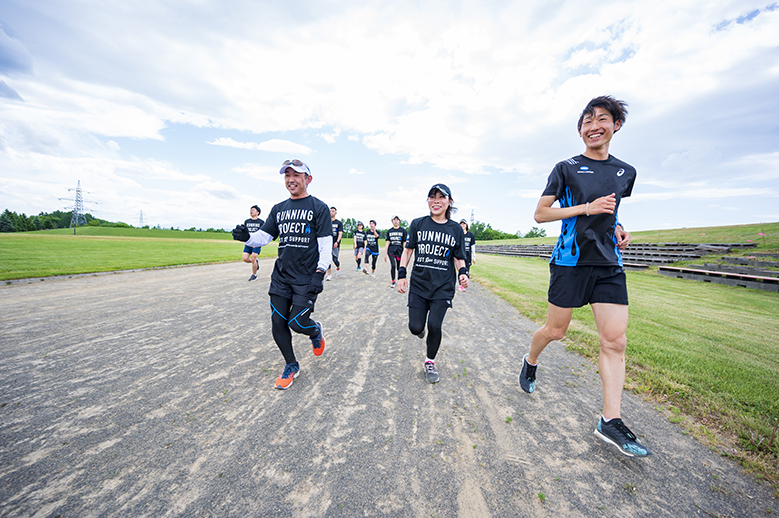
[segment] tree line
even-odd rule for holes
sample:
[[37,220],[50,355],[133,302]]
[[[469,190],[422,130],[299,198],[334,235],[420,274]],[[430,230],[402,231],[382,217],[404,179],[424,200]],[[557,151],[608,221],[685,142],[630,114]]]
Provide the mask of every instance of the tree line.
[[[474,234],[475,240],[482,241],[523,238],[546,237],[546,231],[533,226],[527,233],[523,234],[519,231],[513,234],[508,233],[492,228],[489,223],[484,223],[476,220],[472,225],[469,225],[469,231]],[[347,238],[351,238],[357,229],[357,220],[353,218],[347,218],[342,220],[343,226],[343,236]],[[400,226],[408,230],[410,224],[405,220],[401,220]],[[380,229],[376,227],[381,237],[384,238],[388,229]],[[365,229],[370,229],[367,220],[364,224]]]
[[[29,216],[23,213],[19,214],[15,212],[5,209],[0,216],[0,232],[23,232],[62,228],[69,228],[72,218],[72,211],[65,212],[57,210],[50,213],[41,212],[37,215]],[[132,227],[125,223],[119,222],[115,223],[93,217],[91,214],[85,214],[85,219],[88,226],[128,227]]]

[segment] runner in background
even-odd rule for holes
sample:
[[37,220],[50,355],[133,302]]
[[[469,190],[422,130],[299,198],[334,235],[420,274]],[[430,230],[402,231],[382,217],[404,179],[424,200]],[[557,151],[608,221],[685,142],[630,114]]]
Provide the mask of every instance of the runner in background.
[[[261,252],[261,247],[254,247],[244,246],[242,257],[243,262],[251,263],[252,267],[252,274],[248,280],[249,281],[253,281],[257,279],[257,275],[259,268],[259,262],[258,257]],[[250,209],[250,219],[246,219],[244,224],[250,232],[254,232],[260,229],[264,223],[264,220],[260,219],[261,210],[257,205],[253,205]]]
[[364,226],[362,222],[358,220],[357,225],[357,230],[353,233],[354,249],[354,254],[357,266],[356,270],[357,272],[361,271],[361,262],[363,255],[365,251],[365,243],[366,233],[364,230]]
[[[340,276],[340,267],[339,256],[341,239],[343,234],[343,225],[340,220],[336,219],[337,211],[336,207],[330,207],[330,211],[332,227],[333,240],[332,257],[332,261],[336,266],[336,277]],[[331,272],[331,268],[328,268],[326,280],[329,281],[332,279]]]
[[[423,339],[425,335],[425,324],[427,320],[427,356],[424,363],[425,376],[429,383],[438,383],[439,377],[435,362],[442,338],[442,323],[447,310],[451,308],[457,282],[468,287],[468,273],[465,267],[465,255],[463,233],[459,225],[451,220],[451,215],[455,210],[449,188],[443,184],[436,184],[429,190],[427,202],[430,215],[413,220],[410,226],[407,243],[402,255],[398,272],[397,290],[402,294],[408,291],[409,327],[411,333]],[[407,267],[413,253],[415,258],[410,283],[407,279]]]
[[366,233],[365,244],[366,242],[365,251],[365,267],[363,270],[366,275],[370,274],[367,269],[369,259],[370,257],[372,270],[371,270],[370,275],[375,278],[375,272],[377,259],[380,253],[378,241],[380,237],[379,233],[376,229],[377,222],[374,220],[370,220],[369,223],[370,228]]
[[399,216],[393,216],[392,221],[393,227],[386,232],[385,239],[385,252],[384,263],[389,259],[391,270],[391,288],[396,288],[396,268],[399,267],[401,256],[403,252],[403,248],[407,239],[407,232],[404,228],[400,227],[400,220]]
[[[459,224],[463,228],[466,251],[466,267],[470,273],[471,264],[475,262],[475,235],[469,231],[469,226],[466,219],[462,219]],[[464,292],[466,288],[460,285],[459,290]]]

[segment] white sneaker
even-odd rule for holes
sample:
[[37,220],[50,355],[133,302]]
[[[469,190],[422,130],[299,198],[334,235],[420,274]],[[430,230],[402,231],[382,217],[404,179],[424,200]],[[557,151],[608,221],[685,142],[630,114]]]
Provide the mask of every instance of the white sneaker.
[[371,277],[374,277],[375,279],[375,273],[371,273]]
[[325,280],[328,281],[330,281],[332,278],[332,276],[330,275],[328,275]]
[[341,268],[337,269],[336,273],[336,277],[340,277],[340,269]]

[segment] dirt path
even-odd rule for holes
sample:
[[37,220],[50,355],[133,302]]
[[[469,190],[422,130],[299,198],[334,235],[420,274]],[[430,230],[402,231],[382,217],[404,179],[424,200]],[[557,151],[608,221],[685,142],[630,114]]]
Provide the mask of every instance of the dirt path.
[[623,412],[632,429],[643,434],[655,457],[630,460],[591,435],[600,409],[600,384],[594,365],[554,343],[545,354],[535,395],[521,393],[516,378],[535,326],[498,298],[477,286],[458,296],[444,323],[445,333],[438,364],[442,382],[426,385],[422,374],[423,342],[407,333],[405,297],[389,289],[387,268],[382,264],[375,279],[346,268],[343,276],[327,283],[314,314],[324,325],[328,348],[322,357],[313,357],[307,338],[293,337],[302,372],[289,391],[272,388],[284,362],[271,337],[267,292],[271,262],[263,261],[259,281],[247,283],[248,267],[240,263],[52,280],[0,286],[0,516],[80,517],[117,516],[398,516],[757,516],[779,507],[768,488],[749,479],[733,463],[712,453],[666,420],[648,404],[626,393]]

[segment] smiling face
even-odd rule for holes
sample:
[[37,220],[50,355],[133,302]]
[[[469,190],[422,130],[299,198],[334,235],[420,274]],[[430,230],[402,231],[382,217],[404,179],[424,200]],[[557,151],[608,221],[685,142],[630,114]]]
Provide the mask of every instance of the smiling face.
[[460,225],[463,230],[464,234],[465,233],[468,231],[467,224],[463,222],[461,222]]
[[604,107],[595,106],[592,113],[583,117],[579,134],[585,144],[586,148],[584,155],[596,159],[603,159],[608,157],[608,152],[609,144],[614,134],[621,126],[619,120],[615,125],[612,115]]
[[336,218],[337,210],[333,208],[330,209],[331,220],[333,220],[333,222]]
[[307,196],[307,185],[312,181],[312,176],[300,173],[291,168],[287,168],[285,172],[285,185],[290,194],[292,199],[299,199]]
[[434,220],[439,221],[442,219],[446,219],[446,211],[451,204],[452,200],[447,196],[443,195],[441,192],[436,190],[433,194],[428,197],[428,204],[430,213]]

